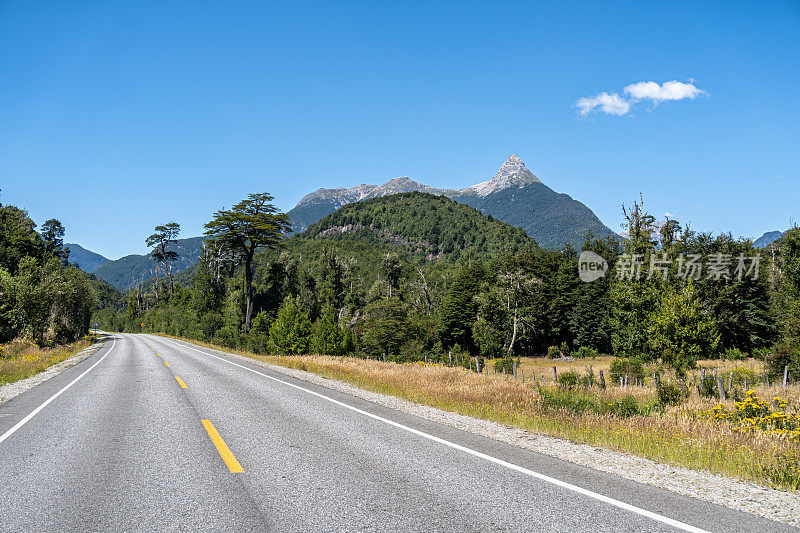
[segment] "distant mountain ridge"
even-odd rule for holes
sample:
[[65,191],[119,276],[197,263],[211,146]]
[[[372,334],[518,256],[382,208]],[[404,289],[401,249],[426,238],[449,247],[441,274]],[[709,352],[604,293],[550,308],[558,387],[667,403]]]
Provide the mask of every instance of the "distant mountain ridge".
[[780,231],[776,230],[774,231],[770,231],[765,233],[760,237],[754,241],[754,247],[759,248],[763,248],[767,246],[773,242],[781,239],[784,234],[785,233]]
[[101,255],[86,249],[79,245],[74,243],[69,243],[64,246],[70,250],[69,258],[69,262],[77,266],[87,273],[92,273],[103,264],[111,260]]
[[[133,254],[118,259],[105,262],[94,271],[95,275],[120,290],[125,290],[156,275],[156,270],[161,267],[152,258],[150,254],[141,255]],[[177,273],[189,268],[197,262],[202,254],[204,237],[192,237],[194,238],[178,239],[169,249],[178,252],[178,260],[172,263],[172,272]],[[163,271],[159,275],[164,276]]]
[[288,214],[293,224],[293,231],[298,233],[345,205],[361,200],[409,192],[419,192],[444,196],[473,207],[502,221],[522,228],[542,246],[554,248],[569,243],[579,247],[586,233],[590,232],[599,237],[615,235],[588,207],[565,194],[559,194],[548,187],[530,171],[516,154],[512,154],[501,166],[496,174],[490,179],[458,190],[433,188],[405,177],[395,178],[379,186],[362,184],[352,188],[320,189],[304,196]]

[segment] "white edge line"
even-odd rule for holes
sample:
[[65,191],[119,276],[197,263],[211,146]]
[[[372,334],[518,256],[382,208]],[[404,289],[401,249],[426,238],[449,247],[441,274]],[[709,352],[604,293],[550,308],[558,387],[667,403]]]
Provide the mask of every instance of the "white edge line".
[[461,445],[446,440],[360,409],[306,388],[263,373],[256,370],[229,360],[184,344],[176,343],[160,337],[156,337],[159,341],[190,349],[269,379],[308,393],[358,413],[427,439],[507,468],[568,490],[671,526],[681,530],[696,533],[710,533],[705,530],[635,506],[546,475],[505,461]]
[[74,385],[78,381],[105,359],[109,353],[113,350],[116,342],[116,337],[112,337],[112,346],[100,359],[76,378],[53,395],[35,409],[16,424],[0,436],[0,444],[30,420],[44,408],[64,392]]

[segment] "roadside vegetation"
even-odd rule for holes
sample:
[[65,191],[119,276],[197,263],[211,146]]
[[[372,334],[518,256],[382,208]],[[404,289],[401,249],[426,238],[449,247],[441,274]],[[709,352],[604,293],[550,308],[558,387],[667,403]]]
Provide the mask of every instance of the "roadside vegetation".
[[46,220],[38,232],[34,222],[23,208],[0,204],[0,385],[29,377],[69,357],[87,345],[91,340],[88,334],[92,315],[100,305],[111,305],[118,298],[113,288],[69,264],[69,250],[63,245],[64,227],[57,219]]
[[97,339],[93,336],[86,336],[78,340],[65,344],[60,345],[40,346],[31,340],[18,339],[0,346],[0,386],[33,376],[45,370],[51,366],[60,363],[76,354],[81,350],[91,345]]
[[101,301],[106,302],[113,289],[68,263],[69,251],[63,244],[64,228],[58,220],[50,219],[43,224],[40,231],[36,232],[36,225],[24,209],[14,206],[0,204],[0,344],[18,338],[31,340],[41,346],[56,344],[71,343],[88,333],[91,317]]

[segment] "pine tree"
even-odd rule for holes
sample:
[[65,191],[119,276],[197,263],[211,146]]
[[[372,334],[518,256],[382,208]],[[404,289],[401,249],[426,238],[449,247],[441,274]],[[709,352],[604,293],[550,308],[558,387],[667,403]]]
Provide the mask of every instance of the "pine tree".
[[300,305],[299,297],[288,296],[279,309],[277,318],[270,328],[269,335],[269,343],[270,351],[277,354],[286,355],[305,354],[309,353],[311,342],[312,324],[307,315]]

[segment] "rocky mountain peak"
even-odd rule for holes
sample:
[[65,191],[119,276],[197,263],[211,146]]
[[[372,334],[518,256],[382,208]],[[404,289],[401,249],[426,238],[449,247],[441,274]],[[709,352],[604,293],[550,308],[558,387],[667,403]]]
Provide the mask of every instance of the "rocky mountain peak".
[[368,193],[365,198],[379,197],[398,193],[417,192],[422,192],[440,195],[452,192],[447,190],[434,188],[417,182],[404,176],[391,179],[383,184],[377,187]]
[[503,189],[514,187],[522,187],[534,183],[541,183],[541,181],[527,168],[522,160],[515,154],[511,154],[501,166],[498,171],[492,179],[472,186],[461,191],[477,193],[481,197]]

